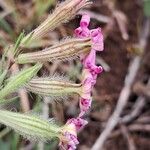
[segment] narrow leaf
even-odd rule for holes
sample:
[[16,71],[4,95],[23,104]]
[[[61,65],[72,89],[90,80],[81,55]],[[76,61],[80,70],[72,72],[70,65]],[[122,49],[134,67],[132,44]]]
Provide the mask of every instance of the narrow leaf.
[[32,78],[33,77],[35,76],[42,66],[41,64],[38,64],[34,66],[23,70],[13,77],[9,81],[6,85],[0,92],[0,99],[3,99],[4,98],[9,94],[16,91],[18,89],[22,86],[29,82]]

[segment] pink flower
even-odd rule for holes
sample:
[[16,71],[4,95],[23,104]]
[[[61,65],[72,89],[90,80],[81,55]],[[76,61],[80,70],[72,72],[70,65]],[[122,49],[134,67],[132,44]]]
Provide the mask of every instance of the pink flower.
[[101,28],[96,28],[98,29],[94,29],[90,31],[91,33],[92,43],[93,41],[92,49],[96,51],[103,51],[104,47],[103,36],[101,30]]
[[92,89],[96,82],[97,74],[101,72],[102,72],[102,67],[93,66],[92,65],[90,70],[88,69],[83,69],[82,78],[83,76],[82,83],[82,88],[81,97],[84,99],[91,99],[91,95]]
[[90,30],[88,28],[90,22],[90,18],[89,15],[86,14],[82,16],[80,23],[80,27],[77,28],[77,30],[76,28],[74,32],[76,37],[82,38],[89,37],[90,37]]
[[67,123],[73,123],[76,127],[77,132],[78,131],[82,129],[83,127],[84,129],[84,127],[88,122],[85,120],[79,117],[77,118],[73,118],[68,120]]
[[63,129],[62,130],[62,134],[60,138],[60,142],[59,145],[61,149],[66,150],[74,150],[76,149],[76,145],[80,144],[79,143],[78,139],[77,141],[77,136],[76,127],[74,123],[72,122],[67,122]]
[[80,58],[83,65],[85,69],[89,69],[92,74],[94,79],[98,76],[96,75],[102,72],[102,67],[99,67],[95,65],[96,61],[96,51],[102,51],[104,48],[103,40],[103,36],[101,32],[101,29],[99,28],[91,30],[88,29],[88,28],[90,21],[90,17],[86,14],[82,16],[80,23],[80,27],[75,30],[75,36],[81,38],[85,38],[90,37],[92,40],[92,48],[90,53],[86,56],[81,56]]
[[103,51],[104,47],[103,40],[103,36],[101,30],[101,28],[93,29],[92,30],[88,29],[89,23],[90,23],[90,19],[89,15],[85,14],[84,14],[81,19],[80,23],[80,27],[77,28],[77,30],[76,28],[74,32],[76,37],[81,38],[88,38],[88,37],[92,39],[93,45],[92,44],[92,49],[96,51]]
[[62,130],[62,134],[60,138],[60,143],[59,145],[61,149],[66,150],[74,150],[76,149],[76,145],[80,143],[79,142],[77,139],[77,131],[81,130],[88,122],[85,120],[79,117],[77,118],[73,118],[68,120],[66,124]]
[[97,77],[97,75],[103,71],[103,68],[100,66],[96,66],[95,63],[96,58],[96,54],[94,50],[91,50],[91,51],[88,56],[85,57],[82,61],[82,63],[85,69],[88,69],[95,80],[95,77]]
[[73,118],[68,120],[62,131],[62,134],[60,138],[60,147],[65,150],[72,150],[76,149],[76,145],[80,143],[79,142],[77,139],[77,131],[81,130],[88,122],[85,120],[81,118],[91,107],[92,99],[91,100],[91,95],[92,89],[96,82],[97,76],[103,70],[101,66],[96,66],[96,51],[102,51],[104,47],[103,42],[103,36],[101,32],[101,29],[99,28],[91,30],[88,27],[90,22],[90,18],[87,14],[83,15],[80,23],[80,27],[75,30],[75,33],[76,37],[81,38],[91,38],[92,42],[92,48],[89,54],[87,55],[82,55],[81,54],[80,59],[83,65],[83,69],[82,78],[83,76],[82,84],[82,88],[80,101],[79,106],[80,104],[80,113],[78,118]]
[[80,104],[80,112],[79,117],[82,117],[91,107],[92,100],[91,99],[87,99],[81,98],[80,101],[79,106]]
[[70,134],[70,133],[66,131],[64,135],[68,142],[61,142],[60,144],[60,148],[64,150],[75,150],[76,149],[76,145],[79,144],[79,141],[78,141],[76,136],[72,134]]
[[85,99],[90,99],[91,98],[91,94],[93,82],[93,77],[91,73],[90,74],[89,70],[85,69],[83,71],[82,77],[83,76],[82,86],[82,90],[81,97]]

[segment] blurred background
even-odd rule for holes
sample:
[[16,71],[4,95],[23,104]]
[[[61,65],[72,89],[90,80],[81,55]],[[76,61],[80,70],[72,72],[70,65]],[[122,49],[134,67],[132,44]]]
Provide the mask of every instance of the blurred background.
[[[96,145],[100,145],[105,150],[150,150],[150,66],[150,30],[150,0],[94,0],[92,5],[78,13],[76,17],[68,23],[62,25],[44,37],[41,42],[43,44],[38,46],[38,50],[44,47],[50,46],[62,39],[73,36],[74,29],[78,27],[82,13],[88,13],[91,17],[90,29],[91,28],[101,27],[105,40],[105,47],[104,51],[97,54],[97,64],[103,66],[104,70],[102,74],[98,76],[97,82],[93,90],[93,102],[91,111],[85,116],[89,123],[78,135],[80,143],[78,147],[79,150],[91,150]],[[54,0],[0,0],[0,54],[4,54],[4,49],[15,42],[18,36],[23,30],[27,33],[38,26],[48,15],[60,1]],[[44,104],[40,97],[31,93],[26,93],[26,103],[20,105],[19,101],[5,107],[5,109],[39,114],[46,118],[55,118],[58,123],[63,125],[68,118],[75,117],[79,112],[78,97],[70,97],[65,101],[61,103],[55,102],[51,103],[44,97]],[[41,143],[36,143],[26,140],[11,130],[4,126],[0,126],[0,150],[53,150],[57,149],[57,142],[53,141],[45,144]],[[79,82],[81,75],[81,65],[78,60],[76,61],[63,62],[45,63],[43,68],[40,73],[46,76],[57,74],[67,77],[75,82]],[[32,51],[37,50],[37,48],[32,47]],[[96,140],[100,139],[101,143]],[[115,125],[112,124],[114,120]]]

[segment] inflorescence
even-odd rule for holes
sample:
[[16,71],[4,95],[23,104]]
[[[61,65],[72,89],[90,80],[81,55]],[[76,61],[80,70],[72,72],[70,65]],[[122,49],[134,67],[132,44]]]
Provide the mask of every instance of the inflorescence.
[[[85,113],[88,112],[91,107],[92,99],[91,95],[92,89],[96,82],[97,76],[99,74],[103,71],[102,67],[95,64],[96,62],[96,51],[103,51],[104,47],[103,40],[103,36],[100,28],[95,29],[91,30],[88,27],[90,22],[90,18],[89,15],[85,14],[84,14],[81,19],[80,23],[80,27],[75,30],[75,36],[78,38],[84,39],[85,38],[91,38],[92,40],[92,46],[91,50],[89,54],[81,55],[80,56],[80,60],[83,66],[82,77],[83,77],[82,84],[84,85],[82,90],[83,90],[84,95],[87,95],[84,97],[80,96],[80,100],[79,104],[80,108],[80,113],[78,117],[76,118],[69,119],[66,124],[66,127],[63,133],[63,135],[65,138],[65,140],[61,139],[60,145],[62,149],[72,150],[76,149],[76,145],[80,143],[79,142],[77,139],[77,132],[81,130],[88,122],[87,121],[83,119]],[[75,132],[70,132],[66,129],[70,126],[74,131]]]

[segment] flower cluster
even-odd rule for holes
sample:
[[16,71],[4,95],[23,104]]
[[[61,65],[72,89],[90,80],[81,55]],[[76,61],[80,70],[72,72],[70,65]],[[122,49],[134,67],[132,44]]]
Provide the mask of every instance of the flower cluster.
[[[75,133],[82,129],[88,122],[82,118],[86,112],[90,109],[92,101],[91,95],[92,89],[96,82],[97,76],[97,75],[103,71],[103,68],[100,66],[98,66],[94,63],[96,63],[96,51],[103,51],[104,47],[103,40],[103,36],[101,32],[101,29],[99,28],[91,30],[87,27],[89,27],[90,19],[89,15],[86,14],[82,16],[80,23],[80,27],[75,30],[75,36],[78,38],[84,39],[85,38],[90,38],[92,41],[92,47],[90,52],[88,53],[90,54],[84,55],[85,54],[80,55],[80,59],[83,66],[82,76],[83,78],[82,82],[83,88],[79,103],[80,109],[80,113],[78,117],[76,118],[69,119],[66,124],[67,125],[74,125],[74,131]],[[77,139],[77,134],[72,134],[67,132],[69,131],[64,131],[66,132],[63,132],[65,137],[66,137],[69,142],[64,144],[65,143],[60,144],[67,149],[72,150],[76,149],[76,145],[79,143]]]
[[[16,42],[15,45],[11,45],[8,50],[4,54],[1,61],[2,65],[0,76],[0,86],[2,87],[0,90],[0,104],[4,103],[5,99],[10,94],[23,87],[27,90],[39,95],[48,97],[56,99],[62,99],[68,95],[73,94],[78,94],[80,97],[79,104],[80,108],[80,112],[77,118],[69,119],[65,125],[61,127],[57,125],[55,125],[53,121],[48,121],[36,116],[23,114],[2,110],[0,110],[0,123],[1,123],[13,129],[17,132],[29,139],[36,140],[48,141],[53,138],[60,138],[60,147],[65,150],[74,150],[79,142],[77,138],[77,133],[88,123],[83,117],[89,110],[91,106],[92,100],[91,92],[93,87],[96,83],[97,75],[103,71],[102,67],[96,65],[96,51],[102,51],[104,46],[103,45],[103,36],[100,28],[90,30],[89,28],[90,18],[87,14],[83,15],[80,23],[80,27],[75,30],[75,38],[63,40],[52,46],[44,48],[43,50],[39,47],[45,47],[45,37],[49,32],[53,30],[61,24],[66,22],[76,15],[79,10],[88,5],[92,3],[90,0],[66,0],[59,4],[56,8],[53,13],[48,15],[47,19],[43,22],[35,29],[25,36],[24,32],[21,33]],[[33,78],[42,67],[45,62],[52,62],[56,60],[64,61],[76,58],[76,57],[80,57],[80,60],[83,66],[82,75],[82,79],[81,83],[73,83],[63,78],[59,77],[39,77]],[[32,67],[28,68],[21,71],[19,71],[19,64],[27,64],[29,63],[37,63]],[[13,77],[9,76],[9,72],[8,68],[13,70],[12,73],[17,73]],[[40,49],[39,51],[25,52],[26,49],[30,50],[33,48]],[[9,63],[5,64],[5,56],[8,56]],[[13,102],[16,97],[15,98],[6,100],[9,102]],[[12,62],[15,67],[16,71],[15,72],[12,68]],[[5,76],[11,77],[6,79],[6,86],[5,83]],[[25,92],[19,90],[19,95]],[[51,44],[46,42],[47,45]],[[21,53],[22,49],[24,52]],[[4,66],[8,64],[8,66]]]

